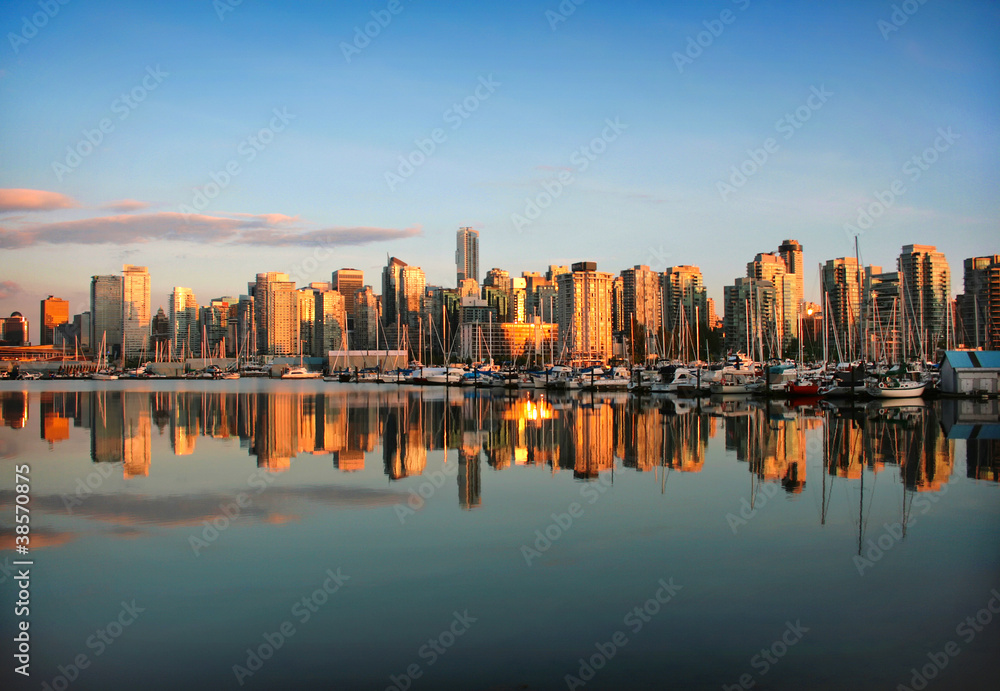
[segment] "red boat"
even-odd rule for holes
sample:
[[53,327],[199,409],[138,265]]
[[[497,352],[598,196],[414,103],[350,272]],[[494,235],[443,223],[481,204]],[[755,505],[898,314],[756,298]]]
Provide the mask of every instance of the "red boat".
[[816,381],[804,381],[801,380],[793,382],[786,382],[786,393],[793,396],[815,396],[819,395],[820,382]]

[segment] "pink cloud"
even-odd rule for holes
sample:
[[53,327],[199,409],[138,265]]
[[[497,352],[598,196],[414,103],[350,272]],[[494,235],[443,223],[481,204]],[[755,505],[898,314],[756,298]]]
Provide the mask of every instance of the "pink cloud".
[[79,205],[72,198],[59,193],[41,190],[23,189],[0,189],[0,213],[6,213],[16,211],[45,211],[75,207]]
[[419,227],[401,229],[368,227],[338,227],[308,231],[295,231],[287,227],[298,218],[277,214],[254,215],[240,214],[236,218],[169,212],[147,214],[132,214],[14,227],[0,227],[0,249],[15,249],[44,244],[106,244],[125,245],[159,241],[211,243],[226,243],[261,246],[330,246],[357,245],[416,236],[422,232]]
[[100,208],[120,213],[125,213],[147,209],[150,205],[146,202],[130,199],[125,199],[107,203]]
[[7,280],[8,281],[0,281],[0,299],[5,299],[13,297],[21,292],[20,286],[15,282]]

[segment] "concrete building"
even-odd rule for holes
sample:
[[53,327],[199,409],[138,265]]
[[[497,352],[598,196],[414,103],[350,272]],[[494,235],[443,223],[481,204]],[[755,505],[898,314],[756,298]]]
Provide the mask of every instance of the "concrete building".
[[628,336],[631,346],[631,351],[637,356],[642,358],[661,353],[658,345],[661,334],[662,320],[662,296],[661,275],[645,265],[636,265],[630,269],[626,269],[621,272],[622,284],[622,308],[623,322],[621,328]]
[[174,287],[169,297],[169,315],[170,344],[168,356],[172,359],[182,359],[186,357],[200,357],[201,349],[201,330],[199,324],[199,306],[195,295],[191,289],[184,287]]
[[963,294],[958,296],[959,340],[968,348],[984,348],[992,350],[1000,350],[1000,255],[967,258],[964,261]]
[[364,288],[364,271],[352,268],[343,268],[332,272],[330,288],[339,292],[344,297],[348,321],[348,328],[354,328],[354,321],[356,317],[356,294]]
[[606,361],[612,357],[612,317],[611,294],[615,275],[605,272],[598,272],[596,262],[578,262],[573,264],[571,272],[558,274],[557,279],[558,292],[557,299],[559,350],[566,359],[579,362]]
[[254,291],[258,353],[265,355],[290,356],[299,354],[299,305],[294,282],[290,281],[287,273],[277,272],[258,273]]
[[370,286],[364,286],[362,290],[355,294],[355,322],[351,337],[352,337],[351,348],[359,350],[376,349],[380,347],[378,336],[379,332],[380,304],[377,297]]
[[92,276],[90,290],[90,306],[92,330],[91,341],[95,354],[103,341],[107,355],[115,359],[121,354],[122,338],[122,301],[123,277],[116,275]]
[[50,295],[40,302],[40,308],[39,345],[54,345],[54,330],[61,325],[69,323],[69,304],[66,300]]
[[460,285],[465,279],[474,279],[478,284],[479,278],[479,232],[469,227],[462,227],[457,232],[457,244],[456,255],[457,277],[456,285]]
[[690,340],[688,334],[693,333],[695,323],[709,324],[708,301],[701,270],[698,266],[679,265],[665,268],[662,278],[662,305],[664,330],[667,335],[667,342],[675,344]]
[[862,275],[856,257],[843,257],[835,259],[827,260],[822,270],[822,288],[825,304],[823,308],[828,341],[831,357],[837,356],[841,361],[854,359],[861,336],[861,315]]
[[774,286],[771,282],[759,280],[750,277],[736,278],[733,285],[724,287],[724,326],[726,347],[733,352],[742,352],[757,358],[776,356],[776,335],[773,330],[776,323],[775,314],[776,295]]
[[124,265],[122,273],[122,352],[126,360],[140,358],[148,353],[152,315],[151,304],[151,291],[150,276],[146,266]]
[[901,308],[904,355],[932,356],[936,347],[951,327],[948,316],[951,299],[950,282],[950,269],[944,255],[933,246],[911,244],[903,247],[897,263],[900,279]]

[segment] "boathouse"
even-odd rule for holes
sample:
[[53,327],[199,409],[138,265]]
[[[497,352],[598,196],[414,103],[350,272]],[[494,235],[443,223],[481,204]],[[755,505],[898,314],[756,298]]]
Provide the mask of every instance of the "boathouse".
[[997,395],[1000,391],[1000,351],[945,351],[940,367],[940,388],[943,393],[957,395]]

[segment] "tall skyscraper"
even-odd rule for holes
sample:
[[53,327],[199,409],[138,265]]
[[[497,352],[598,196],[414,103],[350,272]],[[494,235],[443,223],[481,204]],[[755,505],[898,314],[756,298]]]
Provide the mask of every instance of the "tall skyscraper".
[[735,278],[734,285],[724,286],[724,328],[727,348],[733,352],[742,352],[758,359],[763,358],[777,357],[776,349],[777,341],[774,329],[777,322],[775,315],[776,292],[773,283],[751,277]]
[[1000,255],[991,255],[964,259],[963,294],[958,296],[958,312],[961,328],[959,340],[968,348],[1000,349]]
[[824,296],[823,312],[825,316],[824,320],[831,357],[836,356],[842,360],[855,358],[856,346],[861,342],[861,319],[862,277],[856,257],[843,257],[825,261],[822,271],[822,289]]
[[28,320],[24,319],[20,312],[14,311],[9,318],[0,319],[0,344],[10,346],[25,346],[29,341],[29,325]]
[[378,324],[379,318],[379,303],[377,297],[370,286],[364,286],[362,290],[355,294],[355,325],[352,335],[353,341],[351,345],[355,349],[379,349],[377,336],[380,331]]
[[612,356],[611,324],[612,320],[611,297],[612,286],[615,276],[610,273],[596,271],[596,262],[579,262],[572,265],[572,272],[557,275],[558,290],[557,295],[560,350],[573,360],[599,360],[605,362]]
[[254,288],[254,304],[257,327],[258,353],[269,355],[297,355],[299,350],[299,328],[298,299],[295,288],[295,283],[290,281],[287,273],[277,272],[257,273],[257,279]]
[[151,294],[150,277],[146,266],[124,265],[122,281],[122,355],[127,359],[142,357],[148,349],[152,314],[150,300]]
[[661,275],[645,265],[637,265],[630,269],[622,270],[621,276],[623,280],[622,293],[623,321],[622,330],[636,341],[632,345],[632,352],[643,357],[659,352],[657,346],[662,324],[662,306]]
[[780,356],[793,338],[797,336],[798,328],[798,314],[800,299],[796,293],[796,276],[788,273],[785,259],[777,253],[760,253],[747,266],[747,276],[772,283],[775,290],[774,325],[770,328],[776,339],[775,344],[777,348],[776,356]]
[[348,320],[348,328],[354,328],[354,320],[356,316],[355,307],[355,296],[364,286],[364,271],[352,268],[343,268],[333,272],[330,288],[340,293],[345,301]]
[[184,287],[175,287],[170,295],[169,313],[170,335],[170,357],[182,359],[188,357],[200,357],[201,341],[201,331],[198,321],[199,308],[196,297],[191,289]]
[[707,299],[701,270],[698,266],[680,265],[665,268],[662,278],[662,308],[664,331],[673,334],[678,334],[684,325],[687,329],[693,329],[696,319],[702,323],[708,322]]
[[457,280],[456,285],[460,285],[463,280],[471,278],[479,282],[479,232],[469,227],[462,227],[457,232],[457,248],[456,252]]
[[39,345],[54,345],[54,332],[57,327],[69,322],[69,304],[66,300],[50,295],[40,303],[40,324]]
[[345,297],[338,291],[332,290],[314,289],[314,310],[315,320],[314,324],[312,352],[313,356],[326,357],[330,351],[347,350],[347,314]]
[[792,278],[792,287],[794,303],[794,314],[786,315],[786,321],[790,316],[792,322],[796,321],[804,299],[804,274],[803,247],[797,240],[785,239],[779,247],[779,253],[784,261],[786,268],[786,274]]
[[422,302],[426,287],[426,279],[423,270],[419,267],[407,265],[401,269],[397,297],[397,306],[400,317],[400,323],[414,328],[418,326],[420,317],[422,313]]
[[121,353],[122,339],[122,301],[123,277],[115,275],[92,276],[90,292],[92,333],[90,343],[97,354],[103,342],[105,346],[105,353],[115,358]]
[[382,281],[382,318],[386,326],[394,325],[398,314],[397,303],[398,288],[402,270],[407,264],[395,257],[388,258],[387,265],[383,268]]
[[898,260],[900,283],[904,350],[906,355],[915,354],[933,357],[935,349],[951,325],[946,323],[950,300],[950,270],[944,255],[933,246],[912,244],[904,246]]

